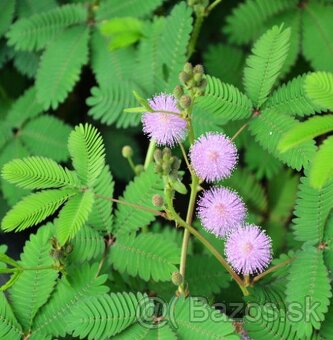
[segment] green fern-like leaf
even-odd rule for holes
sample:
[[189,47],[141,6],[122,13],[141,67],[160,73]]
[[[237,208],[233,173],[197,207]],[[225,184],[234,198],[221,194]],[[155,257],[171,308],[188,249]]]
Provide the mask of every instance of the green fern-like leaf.
[[264,0],[247,0],[234,9],[232,14],[227,17],[227,24],[224,29],[224,32],[228,34],[230,42],[241,44],[248,43],[259,37],[260,33],[264,31],[268,21],[273,17],[289,9],[294,8],[297,4],[297,0],[277,0],[272,2],[268,2]]
[[311,74],[307,76],[304,85],[306,93],[313,103],[327,110],[333,111],[333,73],[321,72],[317,72]]
[[[154,172],[152,165],[144,172],[134,179],[134,181],[128,184],[122,198],[119,199],[133,204],[146,207],[152,209],[157,209],[153,205],[151,199],[154,194],[162,194],[163,186],[163,182],[160,176]],[[113,229],[117,234],[121,234],[135,231],[147,225],[153,221],[155,217],[153,213],[148,211],[133,208],[132,206],[128,206],[124,204],[118,204],[118,206],[115,215],[115,219]]]
[[36,14],[29,18],[24,18],[16,22],[12,25],[10,30],[7,34],[8,44],[15,47],[15,49],[29,51],[38,50],[44,47],[62,31],[67,27],[80,23],[84,23],[87,18],[87,10],[81,5],[74,5],[72,4],[58,7],[47,12]]
[[31,87],[26,90],[24,94],[14,103],[7,115],[6,120],[11,126],[17,128],[21,128],[24,123],[29,119],[33,118],[40,114],[43,110],[42,105],[37,101],[36,92],[36,87]]
[[102,138],[96,128],[88,124],[83,125],[79,124],[71,133],[68,142],[68,148],[72,159],[73,165],[77,173],[79,178],[84,185],[93,186],[102,171],[105,163],[105,151]]
[[195,138],[197,138],[206,133],[212,131],[224,133],[225,131],[225,125],[226,121],[225,121],[217,114],[213,114],[209,111],[204,109],[198,105],[194,105],[192,113],[192,125]]
[[241,85],[242,71],[245,61],[245,57],[243,51],[240,49],[232,46],[221,44],[209,46],[207,51],[204,54],[204,64],[208,73],[218,78],[222,81],[237,86]]
[[132,94],[133,90],[141,92],[137,84],[131,80],[119,80],[119,81],[111,83],[106,86],[96,87],[92,87],[91,92],[92,96],[87,99],[87,105],[93,107],[89,110],[89,114],[96,120],[100,120],[103,123],[109,125],[116,123],[116,127],[120,127],[125,128],[138,125],[140,121],[140,115],[133,113],[123,113],[124,108],[136,106],[135,98]]
[[249,56],[246,61],[246,66],[244,70],[244,85],[246,92],[253,102],[254,106],[258,108],[265,102],[282,68],[288,54],[290,34],[290,29],[283,30],[283,26],[275,26],[265,33],[255,44],[252,50],[252,55]]
[[[189,297],[186,299],[179,297],[175,304],[171,304],[174,306],[174,320],[178,336],[183,339],[195,339],[199,340],[212,339],[237,339],[239,338],[235,332],[235,330],[231,320],[229,320],[227,316],[218,310],[215,310],[200,299],[195,297]],[[200,316],[197,321],[193,313],[193,308],[196,308],[201,311]],[[209,316],[203,319],[203,314]]]
[[248,305],[248,313],[245,317],[244,327],[247,333],[247,335],[254,339],[261,339],[265,340],[274,339],[289,339],[294,340],[298,339],[295,334],[295,330],[293,329],[283,302],[284,298],[279,290],[276,291],[271,285],[267,288],[269,289],[261,288],[254,290],[252,299],[255,303],[251,305],[251,300]]
[[317,70],[329,71],[333,71],[333,67],[331,61],[333,57],[333,38],[331,33],[333,29],[333,23],[331,19],[333,14],[333,10],[332,6],[319,3],[311,3],[304,7],[304,14],[302,23],[303,25],[303,40],[302,47],[304,56],[310,61],[312,67]]
[[[115,123],[117,127],[137,126],[140,120],[140,115],[124,112],[124,108],[136,106],[136,100],[132,93],[134,90],[140,93],[144,93],[143,89],[144,81],[140,77],[141,72],[139,72],[136,61],[136,54],[132,47],[110,51],[107,47],[107,41],[101,36],[100,32],[95,31],[92,36],[92,68],[99,86],[100,87],[92,87],[91,92],[91,97],[87,98],[87,103],[91,108],[88,113],[95,119],[100,121],[108,125]],[[139,82],[135,81],[139,78]]]
[[260,183],[256,180],[254,176],[245,169],[237,169],[230,178],[222,181],[223,186],[229,186],[234,189],[236,189],[239,193],[246,201],[250,208],[255,211],[264,212],[267,207],[267,199],[263,188]]
[[101,258],[103,252],[105,247],[105,244],[102,236],[95,230],[88,226],[83,226],[78,232],[75,236],[71,242],[72,246],[73,246],[73,250],[70,255],[70,260],[76,262],[81,263],[97,258],[95,259]]
[[[20,140],[16,138],[9,143],[1,150],[0,159],[0,168],[9,161],[13,159],[27,157],[29,154],[28,150],[23,146]],[[30,190],[20,188],[13,184],[1,178],[1,188],[3,196],[11,206],[15,204],[24,196],[30,192]]]
[[148,15],[154,11],[158,7],[162,4],[163,0],[147,0],[143,2],[140,0],[113,0],[109,1],[105,0],[101,2],[96,15],[97,20],[101,20],[108,19],[116,17],[124,17],[128,16],[135,17],[144,17]]
[[192,27],[192,11],[183,1],[174,7],[166,21],[161,39],[161,46],[159,51],[160,53],[159,57],[162,62],[166,77],[165,76],[164,90],[168,92],[172,92],[173,88],[177,85],[179,81],[178,79],[179,73],[182,69],[186,61],[186,53]]
[[102,295],[108,292],[109,288],[104,285],[107,278],[107,275],[96,276],[98,268],[98,263],[91,266],[87,264],[83,264],[79,267],[74,269],[70,269],[68,275],[61,278],[56,288],[49,301],[38,313],[34,321],[31,333],[32,337],[38,339],[53,338],[64,337],[69,330],[68,327],[68,319],[73,308],[76,304],[84,298],[88,298],[94,296]]
[[31,154],[37,154],[41,156],[50,157],[57,161],[64,161],[68,159],[67,142],[69,134],[71,130],[69,126],[53,116],[43,115],[27,123],[20,133],[20,137],[25,145],[29,150]]
[[[231,85],[223,83],[218,79],[214,77],[207,76],[207,82],[208,82],[205,95],[197,98],[195,103],[198,107],[198,115],[201,109],[212,115],[217,116],[222,121],[245,119],[251,116],[252,112],[252,104],[250,100],[235,87]],[[193,118],[195,121],[195,116]]]
[[68,28],[58,35],[56,39],[49,44],[42,56],[39,68],[36,77],[37,98],[43,105],[45,109],[51,108],[56,109],[59,104],[63,102],[78,80],[81,71],[81,67],[87,63],[88,59],[88,51],[89,29],[85,26],[76,26],[78,27]]
[[278,148],[281,152],[285,152],[300,145],[301,144],[333,130],[333,115],[326,115],[324,116],[316,116],[309,119],[305,122],[303,122],[292,127],[283,135],[279,143]]
[[53,160],[48,158],[31,156],[21,159],[15,159],[5,165],[2,170],[2,177],[11,183],[13,183],[22,188],[37,189],[58,188],[67,186],[72,187],[78,187],[79,185],[78,181],[74,173],[65,168],[62,167]]
[[116,80],[121,81],[133,79],[133,75],[136,70],[136,55],[135,50],[131,47],[119,49],[111,51],[107,46],[108,42],[104,36],[97,30],[92,32],[91,43],[92,54],[91,59],[92,70],[99,85],[103,87],[109,86]]
[[192,296],[206,296],[208,297],[214,294],[218,294],[222,289],[228,287],[230,278],[227,272],[222,268],[220,263],[213,257],[206,255],[195,255],[188,258],[187,262],[186,275],[186,280],[189,289]]
[[136,70],[135,78],[142,88],[145,89],[146,93],[150,96],[163,90],[163,73],[162,64],[159,51],[162,46],[162,41],[161,36],[166,28],[166,20],[163,16],[155,19],[152,23],[146,23],[143,30],[143,35],[138,50],[138,62]]
[[11,127],[9,123],[5,121],[4,120],[0,126],[0,149],[4,147],[11,138],[12,134],[11,133]]
[[115,336],[114,339],[119,340],[135,339],[136,340],[142,339],[157,340],[163,339],[168,340],[177,340],[178,338],[175,331],[167,324],[164,324],[163,327],[152,328],[148,327],[143,327],[140,323],[136,323],[124,331],[120,334]]
[[179,263],[179,249],[177,245],[170,240],[166,240],[158,234],[140,234],[137,238],[134,234],[118,236],[116,242],[112,247],[110,255],[110,260],[115,269],[121,272],[126,272],[132,276],[138,276],[148,282],[151,278],[155,281],[165,281],[170,280],[172,272],[177,271],[177,267],[175,265]]
[[31,194],[25,197],[10,210],[5,216],[2,221],[2,229],[7,232],[10,231],[20,231],[32,226],[36,225],[44,220],[55,212],[69,197],[73,196],[76,192],[71,189],[55,189],[53,190],[47,190]]
[[[299,177],[292,174],[290,170],[285,172],[280,172],[279,175],[272,178],[268,185],[269,210],[270,221],[280,223],[284,223],[290,218],[290,214],[295,204],[297,193],[297,188],[299,181]],[[281,231],[279,229],[279,234]]]
[[307,81],[310,76],[304,75],[303,76],[299,76],[293,79],[286,84],[284,84],[275,91],[268,99],[264,106],[265,109],[276,111],[278,113],[301,116],[312,115],[318,112],[322,111],[323,107],[317,104],[308,96],[305,88]]
[[140,293],[135,294],[131,293],[112,293],[109,295],[103,295],[91,298],[86,300],[82,303],[77,304],[73,310],[68,321],[69,323],[69,328],[73,330],[73,336],[88,339],[108,339],[123,331],[136,321],[137,313],[139,307],[142,306],[143,299],[147,299]]
[[271,180],[281,170],[282,166],[281,162],[272,156],[272,155],[262,148],[252,139],[246,144],[245,153],[245,162],[247,166],[248,170],[250,170],[255,176],[259,180],[265,177]]
[[83,193],[80,193],[69,199],[60,212],[59,217],[56,221],[57,233],[57,237],[61,245],[64,245],[68,240],[73,238],[77,233],[84,225],[87,221],[90,213],[92,209],[94,202],[94,195],[91,191],[87,191]]
[[0,335],[1,339],[8,340],[17,340],[21,339],[22,334],[22,330],[14,315],[6,298],[3,292],[0,292]]
[[310,169],[309,176],[311,186],[317,189],[321,189],[333,176],[333,165],[331,160],[333,153],[333,137],[329,137],[322,144],[314,157],[312,165]]
[[[40,308],[46,303],[54,288],[58,274],[57,270],[53,269],[47,269],[37,270],[24,270],[10,290],[10,299],[13,310],[17,318],[25,331],[28,331],[32,325],[33,319]],[[30,239],[25,246],[19,263],[23,268],[44,267],[51,267],[55,262],[49,255],[51,248],[50,238],[53,234],[53,226],[49,224],[39,229],[36,235],[31,235]]]
[[[254,339],[261,339],[265,340],[274,339],[283,339],[294,340],[298,339],[295,334],[295,330],[293,329],[291,324],[285,311],[281,309],[277,309],[269,305],[267,306],[257,306],[251,307],[251,313],[253,313],[253,316],[249,315],[246,319],[245,326],[248,336]],[[260,315],[260,318],[256,317],[256,315]],[[281,322],[277,321],[281,319]]]
[[56,1],[57,0],[49,0],[39,1],[35,2],[35,1],[31,2],[30,0],[20,0],[17,4],[17,9],[18,17],[21,18],[25,17],[29,17],[35,14],[48,11],[53,9],[57,7],[58,5]]
[[40,59],[40,55],[38,53],[34,52],[21,51],[17,51],[15,54],[14,59],[14,65],[19,72],[24,75],[31,79],[35,78],[37,71]]
[[[291,30],[290,34],[289,49],[286,59],[280,73],[279,78],[284,78],[284,76],[288,74],[297,61],[298,57],[301,52],[301,46],[302,32],[301,28],[302,16],[302,11],[296,10],[297,4],[295,0],[293,10],[286,11],[272,18],[272,22],[270,19],[270,28],[273,24],[276,25],[281,25],[282,23]],[[293,1],[290,1],[291,4]]]
[[321,339],[330,339],[331,336],[333,331],[333,305],[332,302],[327,313],[320,329],[320,333]]
[[255,137],[256,141],[266,150],[279,160],[293,168],[299,170],[303,167],[307,167],[308,163],[314,156],[316,148],[313,141],[309,141],[302,143],[298,146],[284,153],[280,153],[277,148],[282,136],[289,131],[300,124],[298,121],[289,116],[278,113],[274,111],[267,110],[262,112],[259,116],[252,120],[249,125],[250,131]]
[[320,189],[315,189],[310,186],[309,179],[308,177],[303,177],[300,184],[294,214],[296,217],[293,221],[294,225],[293,227],[296,240],[317,244],[323,240],[324,230],[325,224],[333,205],[333,184],[332,182],[325,185]]
[[112,176],[109,169],[109,166],[105,166],[102,171],[92,189],[96,197],[92,210],[87,223],[95,229],[106,231],[110,232],[112,224],[112,203],[111,199],[113,195],[114,188],[114,184]]
[[332,296],[330,283],[327,269],[324,264],[323,257],[323,252],[311,246],[306,246],[293,262],[290,267],[289,278],[286,291],[287,299],[287,303],[298,303],[301,309],[306,311],[305,306],[316,306],[315,311],[315,315],[309,313],[307,322],[297,322],[293,323],[293,327],[297,332],[298,337],[303,338],[303,339],[311,336],[313,329],[320,329],[321,321],[323,321],[328,310],[329,300]]
[[15,7],[15,0],[8,0],[10,1],[2,2],[1,1],[0,8],[1,17],[0,22],[0,37],[6,32],[10,25],[12,21],[14,15]]

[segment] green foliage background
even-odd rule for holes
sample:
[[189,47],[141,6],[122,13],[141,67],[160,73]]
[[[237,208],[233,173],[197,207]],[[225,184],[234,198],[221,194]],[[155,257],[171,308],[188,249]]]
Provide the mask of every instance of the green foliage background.
[[[132,91],[147,99],[162,91],[171,93],[179,81],[179,74],[187,60],[201,4],[208,9],[208,1],[120,0],[87,1],[83,0],[5,0],[0,3],[0,166],[2,170],[0,197],[1,236],[0,255],[0,274],[5,282],[0,293],[0,339],[28,339],[74,338],[102,339],[112,337],[128,339],[156,338],[175,339],[237,339],[246,334],[252,339],[331,339],[333,332],[332,274],[333,262],[333,138],[330,134],[333,130],[333,2],[328,0],[263,0],[223,1],[204,20],[191,62],[203,64],[206,74],[207,85],[204,95],[196,98],[192,115],[194,137],[209,131],[219,131],[231,136],[246,123],[245,128],[236,140],[240,156],[239,166],[232,177],[220,183],[238,191],[248,206],[248,221],[263,226],[273,241],[275,265],[290,259],[291,263],[274,272],[250,288],[250,296],[243,299],[226,271],[197,239],[191,237],[186,274],[190,297],[176,299],[173,306],[177,327],[167,318],[168,323],[160,329],[147,329],[138,324],[136,311],[143,302],[152,303],[148,297],[156,295],[169,301],[177,289],[171,281],[171,275],[179,269],[182,232],[172,223],[158,218],[150,211],[134,209],[133,204],[156,210],[151,201],[153,194],[163,194],[163,182],[151,165],[136,175],[121,154],[122,145],[133,147],[135,164],[144,164],[148,143],[141,130],[140,113],[125,113],[123,109],[139,106]],[[230,309],[224,315],[210,305],[215,302],[239,302],[256,303],[253,310],[263,316],[255,321],[244,318],[235,325]],[[297,302],[303,309],[307,296],[313,303],[318,302],[317,319],[294,322],[287,319],[288,304]],[[195,302],[210,314],[217,314],[218,321],[191,322],[189,305]],[[225,243],[209,234],[195,221],[197,228],[222,255]],[[176,195],[176,210],[185,213],[186,197]],[[268,301],[278,306],[276,320],[269,319]],[[104,198],[119,197],[132,205],[115,204]],[[196,296],[204,296],[208,301],[197,300]]]

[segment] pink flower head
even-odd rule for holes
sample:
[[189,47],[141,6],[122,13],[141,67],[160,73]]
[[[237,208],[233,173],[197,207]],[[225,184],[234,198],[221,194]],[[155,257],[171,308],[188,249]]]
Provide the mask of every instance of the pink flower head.
[[238,227],[228,236],[225,247],[225,253],[227,260],[236,271],[245,275],[263,272],[270,262],[272,258],[271,239],[266,233],[257,226],[252,224],[246,224],[248,225]]
[[244,203],[236,193],[226,188],[220,187],[214,187],[209,190],[205,191],[198,202],[198,214],[204,228],[219,237],[224,237],[232,230],[240,224],[242,224],[246,215],[246,208]]
[[[175,96],[164,94],[163,93],[152,98],[149,102],[150,107],[157,112],[145,112],[142,117],[143,130],[148,136],[156,141],[160,145],[165,145],[172,146],[185,138],[186,134],[187,124],[186,120],[180,117],[180,112],[177,106]],[[159,110],[164,111],[173,112],[175,113],[158,112]]]
[[208,133],[199,137],[192,146],[190,150],[190,155],[191,163],[197,175],[202,179],[211,182],[229,177],[237,162],[237,148],[228,137],[220,133]]

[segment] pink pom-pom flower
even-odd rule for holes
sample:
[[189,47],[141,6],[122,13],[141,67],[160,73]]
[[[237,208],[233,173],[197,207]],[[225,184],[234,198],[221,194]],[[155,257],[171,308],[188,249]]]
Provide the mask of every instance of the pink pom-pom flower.
[[[180,116],[180,110],[178,109],[176,100],[174,96],[165,94],[161,94],[153,97],[149,102],[150,107],[156,112],[145,112],[142,116],[143,131],[152,139],[154,139],[158,145],[164,145],[173,146],[181,141],[185,138],[187,130],[187,121]],[[173,112],[175,113],[158,112],[159,110],[164,111]]]
[[237,148],[228,137],[220,133],[207,133],[199,137],[192,146],[190,150],[190,158],[193,169],[200,178],[209,182],[217,181],[230,176],[237,162]]
[[219,237],[224,237],[238,225],[243,223],[246,216],[246,206],[238,194],[226,188],[220,187],[214,187],[209,190],[205,191],[198,201],[198,215],[204,228]]
[[248,225],[238,227],[231,233],[228,236],[225,247],[225,253],[227,260],[236,272],[246,275],[263,272],[267,267],[271,261],[272,258],[271,239],[260,227],[252,224],[246,224]]

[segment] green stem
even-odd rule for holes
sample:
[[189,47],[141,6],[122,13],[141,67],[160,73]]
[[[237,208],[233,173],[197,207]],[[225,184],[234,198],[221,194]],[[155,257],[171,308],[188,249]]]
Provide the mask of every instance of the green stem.
[[253,281],[254,283],[259,281],[259,280],[263,278],[267,275],[284,266],[289,264],[290,263],[294,260],[295,260],[295,257],[288,259],[287,260],[280,263],[270,268],[264,272],[260,274],[255,277],[254,277]]
[[195,21],[194,26],[190,40],[188,47],[188,52],[187,59],[190,59],[191,57],[195,51],[196,46],[200,31],[204,20],[204,16],[202,15],[197,15]]
[[250,123],[245,123],[245,124],[241,126],[237,132],[232,136],[231,141],[234,141],[241,133],[248,125]]
[[[198,177],[194,175],[192,177],[191,190],[190,197],[186,219],[186,224],[191,225],[192,223],[195,206],[196,198],[198,191],[198,187],[199,181]],[[185,278],[186,265],[188,246],[189,242],[190,232],[187,228],[184,231],[182,246],[181,250],[180,267],[179,271],[183,278],[184,280]],[[182,289],[181,287],[180,290]]]
[[125,201],[124,201],[110,197],[108,197],[98,194],[94,194],[95,197],[98,198],[110,201],[132,207],[136,209],[138,209],[146,211],[165,218],[166,217],[165,213],[161,212],[157,210],[151,209],[151,208],[139,205]]
[[148,150],[147,151],[145,160],[144,165],[144,169],[146,170],[149,166],[152,161],[153,161],[153,157],[156,145],[156,142],[153,140],[151,140],[149,144]]
[[109,233],[105,241],[105,248],[101,259],[99,263],[97,272],[96,273],[96,277],[98,277],[102,269],[106,259],[109,252],[109,250],[114,241],[110,233]]
[[132,157],[127,157],[128,162],[130,166],[134,173],[135,174],[137,174],[135,167],[135,165],[133,161]]
[[[197,194],[199,190],[199,179],[193,171],[191,171],[191,167],[187,158],[186,152],[182,145],[180,145],[181,151],[182,149],[183,156],[191,174],[191,190],[186,219],[186,223],[190,225],[192,224]],[[180,270],[179,268],[180,273],[183,277],[184,283],[185,281],[186,263],[190,233],[186,228],[184,231],[182,246],[181,251],[180,266]],[[189,119],[188,126],[188,139],[191,145],[194,143],[194,134],[192,125]],[[183,287],[179,285],[179,291],[184,294]],[[189,117],[191,116],[192,106],[188,112]],[[171,204],[173,203],[171,200]]]
[[214,2],[209,5],[206,11],[207,15],[219,4],[223,1],[221,0],[215,0]]
[[188,169],[192,176],[193,176],[193,170],[188,159],[185,148],[184,147],[181,142],[180,144],[179,142],[179,146],[181,150],[182,154]]

